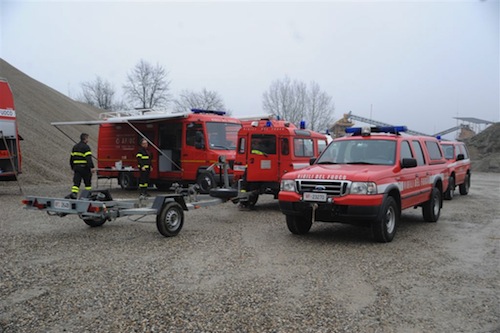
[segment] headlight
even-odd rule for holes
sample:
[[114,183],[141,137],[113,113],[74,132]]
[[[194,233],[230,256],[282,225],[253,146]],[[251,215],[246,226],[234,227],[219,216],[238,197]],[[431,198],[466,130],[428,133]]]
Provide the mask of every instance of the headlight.
[[280,189],[281,191],[296,192],[295,180],[282,180]]
[[377,187],[375,183],[371,182],[354,182],[351,184],[351,188],[350,193],[353,194],[357,194],[370,195],[377,194]]

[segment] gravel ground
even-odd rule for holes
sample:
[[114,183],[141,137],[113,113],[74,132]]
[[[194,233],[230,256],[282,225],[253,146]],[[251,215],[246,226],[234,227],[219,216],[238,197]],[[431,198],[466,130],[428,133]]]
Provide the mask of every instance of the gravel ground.
[[[240,211],[231,203],[186,212],[184,228],[177,237],[165,238],[157,232],[153,216],[136,222],[121,218],[92,229],[75,216],[51,217],[41,212],[23,210],[20,201],[22,197],[16,183],[0,183],[0,196],[2,213],[0,243],[0,332],[409,332],[500,332],[500,258],[499,203],[500,175],[493,173],[474,173],[469,196],[456,195],[452,201],[446,201],[439,222],[435,224],[422,222],[421,209],[404,211],[403,221],[393,242],[386,244],[373,243],[369,230],[348,225],[316,223],[306,236],[294,236],[288,231],[277,203],[271,196],[262,196],[255,211]],[[66,185],[27,185],[23,188],[25,195],[64,196],[70,187]],[[122,191],[112,184],[114,198],[136,197],[136,193]]]

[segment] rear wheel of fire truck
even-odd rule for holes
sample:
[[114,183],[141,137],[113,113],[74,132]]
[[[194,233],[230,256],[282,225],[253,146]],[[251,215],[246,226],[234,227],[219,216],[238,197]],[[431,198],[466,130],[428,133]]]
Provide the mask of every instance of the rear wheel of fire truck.
[[452,200],[454,196],[455,186],[455,180],[453,176],[450,176],[449,179],[449,185],[447,190],[444,195],[444,198],[447,200]]
[[121,172],[119,178],[120,176],[119,180],[121,188],[125,190],[132,190],[136,189],[137,183],[136,185],[136,180],[132,173],[128,172]]
[[400,211],[398,205],[393,197],[389,196],[385,201],[382,207],[381,214],[379,218],[372,222],[371,226],[374,239],[378,242],[386,243],[392,241],[396,233],[399,222],[400,216]]
[[436,187],[433,187],[430,200],[424,203],[422,207],[423,217],[426,222],[437,222],[439,218],[440,214],[441,206],[441,194],[440,190]]
[[162,208],[160,213],[157,217],[156,222],[158,231],[165,237],[170,237],[175,236],[179,233],[183,226],[184,218],[184,213],[182,207],[176,202],[167,202]]
[[88,226],[93,227],[99,227],[103,225],[107,220],[108,219],[104,218],[97,217],[95,218],[83,218],[83,220]]
[[197,177],[197,181],[196,181],[200,188],[200,193],[204,194],[208,194],[210,190],[211,189],[215,187],[215,182],[214,175],[209,171],[204,171],[199,173]]
[[470,174],[467,174],[465,178],[463,183],[459,186],[459,191],[461,195],[467,195],[469,191],[470,185]]
[[300,235],[308,233],[312,225],[312,221],[311,217],[302,216],[290,215],[286,215],[286,218],[287,226],[290,232],[297,235]]

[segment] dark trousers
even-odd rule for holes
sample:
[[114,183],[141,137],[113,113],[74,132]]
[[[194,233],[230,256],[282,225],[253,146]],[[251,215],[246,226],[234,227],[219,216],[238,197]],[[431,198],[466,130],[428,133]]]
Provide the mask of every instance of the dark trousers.
[[139,184],[139,188],[141,192],[142,193],[146,193],[149,185],[150,171],[149,169],[148,169],[144,171],[142,170],[140,171]]
[[79,192],[79,188],[82,180],[84,181],[86,191],[91,189],[91,183],[92,173],[89,167],[75,166],[74,168],[73,185],[72,191],[73,193],[77,193]]

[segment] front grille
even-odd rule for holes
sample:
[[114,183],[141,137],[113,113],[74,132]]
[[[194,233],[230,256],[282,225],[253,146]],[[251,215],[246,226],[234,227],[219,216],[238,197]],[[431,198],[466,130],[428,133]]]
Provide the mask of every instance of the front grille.
[[[351,181],[344,181],[322,180],[297,180],[297,186],[299,193],[310,192],[317,192],[326,193],[331,196],[335,196],[336,197],[346,195],[350,186]],[[324,189],[320,188],[324,186]]]

